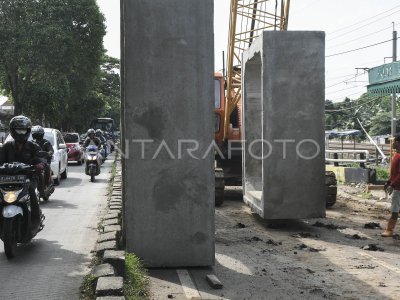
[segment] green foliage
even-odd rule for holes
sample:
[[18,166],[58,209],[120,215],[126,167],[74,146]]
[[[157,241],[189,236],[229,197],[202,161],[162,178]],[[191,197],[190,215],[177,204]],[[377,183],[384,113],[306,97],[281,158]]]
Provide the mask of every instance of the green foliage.
[[146,276],[146,272],[141,263],[138,257],[131,253],[126,253],[125,261],[126,273],[124,285],[125,297],[129,300],[140,300],[149,299],[148,294],[148,283],[149,285],[148,279]]
[[84,277],[83,282],[80,288],[81,296],[80,298],[84,300],[88,300],[95,299],[95,288],[96,279],[93,275],[89,274]]
[[374,117],[373,115],[371,119],[372,121],[372,125],[370,128],[370,134],[373,135],[382,135],[387,134],[391,132],[391,114],[390,112],[382,111],[383,112],[378,112]]
[[[360,120],[364,127],[370,135],[379,135],[390,134],[391,128],[390,120],[391,102],[391,96],[389,95],[381,97],[368,95],[369,94],[363,94],[359,99],[353,100],[347,98],[343,101],[334,103],[326,99],[325,106],[326,113],[325,114],[326,130],[337,129],[356,129],[363,131],[357,120],[358,118]],[[398,100],[398,105],[400,105],[400,101]]]
[[85,130],[92,119],[101,116],[110,116],[119,120],[119,75],[116,70],[119,66],[118,60],[105,56],[102,41],[105,34],[104,16],[100,13],[96,0],[43,0],[39,1],[23,0],[0,1],[0,90],[11,97],[15,107],[15,114],[23,113],[32,118],[34,122],[66,130]]
[[379,166],[374,168],[376,171],[376,176],[378,181],[386,181],[388,180],[390,175],[390,171],[389,168],[385,167],[381,167]]

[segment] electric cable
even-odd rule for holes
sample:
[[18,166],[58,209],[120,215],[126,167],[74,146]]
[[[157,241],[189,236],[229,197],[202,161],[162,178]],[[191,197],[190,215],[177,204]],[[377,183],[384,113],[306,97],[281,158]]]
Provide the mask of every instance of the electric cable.
[[[399,7],[400,7],[400,5],[398,5],[388,10],[383,12],[376,15],[350,25],[338,29],[334,31],[326,33],[329,35],[333,35],[337,32],[341,31],[350,27],[352,27],[364,22],[368,21],[380,15],[384,14],[393,10]],[[400,10],[397,10],[389,14],[378,19],[370,22],[357,28],[344,33],[332,38],[327,41],[332,40],[347,34],[353,32],[366,26],[372,24],[390,16],[400,11]]]
[[[360,90],[351,94],[348,94],[343,97],[345,98],[349,98],[351,96],[362,93],[365,89],[366,88],[364,88]],[[333,101],[333,102],[342,100],[344,98],[342,97],[338,98],[332,99],[327,99],[332,101]]]
[[[382,98],[384,96],[380,96],[376,98],[364,103],[350,107],[341,109],[333,110],[325,110],[325,112],[337,112],[350,110],[356,108],[361,107],[365,105],[373,102],[378,100]],[[361,100],[356,100],[359,101]]]
[[386,30],[393,27],[392,26],[392,25],[389,26],[382,29],[369,34],[367,34],[362,36],[343,43],[334,45],[327,48],[328,49],[336,48],[345,45],[350,44],[355,41],[362,39],[366,37],[368,37],[381,32]]
[[362,47],[346,51],[333,54],[325,56],[327,58],[340,55],[349,53],[361,50],[375,46],[386,43],[392,41],[393,41],[393,39],[389,39],[391,40],[388,40],[377,43]]
[[362,86],[360,85],[356,86],[354,86],[346,88],[345,88],[331,92],[327,93],[325,93],[329,95],[337,93],[342,91],[349,90],[357,88],[359,88]]

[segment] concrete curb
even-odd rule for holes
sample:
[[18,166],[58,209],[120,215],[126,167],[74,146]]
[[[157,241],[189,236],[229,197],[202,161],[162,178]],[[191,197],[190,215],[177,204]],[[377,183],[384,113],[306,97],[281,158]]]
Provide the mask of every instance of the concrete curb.
[[125,274],[125,252],[121,251],[120,238],[121,237],[122,195],[121,187],[122,183],[122,170],[120,156],[116,154],[115,162],[116,164],[116,173],[113,179],[113,183],[111,187],[111,192],[108,199],[106,211],[100,219],[99,226],[99,235],[94,252],[95,252],[101,263],[92,267],[92,273],[95,278],[95,293],[96,299],[124,299],[123,279]]

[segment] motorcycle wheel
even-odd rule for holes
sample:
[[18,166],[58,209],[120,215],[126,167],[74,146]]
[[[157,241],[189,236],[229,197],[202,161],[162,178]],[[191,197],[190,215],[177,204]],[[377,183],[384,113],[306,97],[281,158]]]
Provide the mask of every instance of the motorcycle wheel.
[[93,174],[91,174],[91,182],[94,182],[95,180],[95,175]]
[[17,227],[13,225],[14,223],[14,219],[6,219],[3,226],[4,234],[3,240],[4,242],[4,248],[6,256],[9,260],[15,257],[17,248]]

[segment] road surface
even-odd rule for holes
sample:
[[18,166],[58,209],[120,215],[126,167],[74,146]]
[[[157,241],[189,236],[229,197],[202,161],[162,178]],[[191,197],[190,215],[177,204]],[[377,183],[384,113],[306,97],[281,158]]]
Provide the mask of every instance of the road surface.
[[3,243],[0,241],[0,299],[79,299],[79,288],[85,275],[89,272],[88,265],[90,264],[91,256],[90,252],[94,249],[97,238],[97,231],[98,215],[106,205],[107,185],[111,169],[112,157],[102,165],[102,173],[97,177],[95,183],[91,183],[88,176],[84,174],[84,167],[71,164],[69,166],[68,178],[62,181],[51,197],[49,202],[45,203],[41,202],[41,207],[46,217],[45,227],[30,244],[19,246],[17,257],[8,261],[4,253]]

